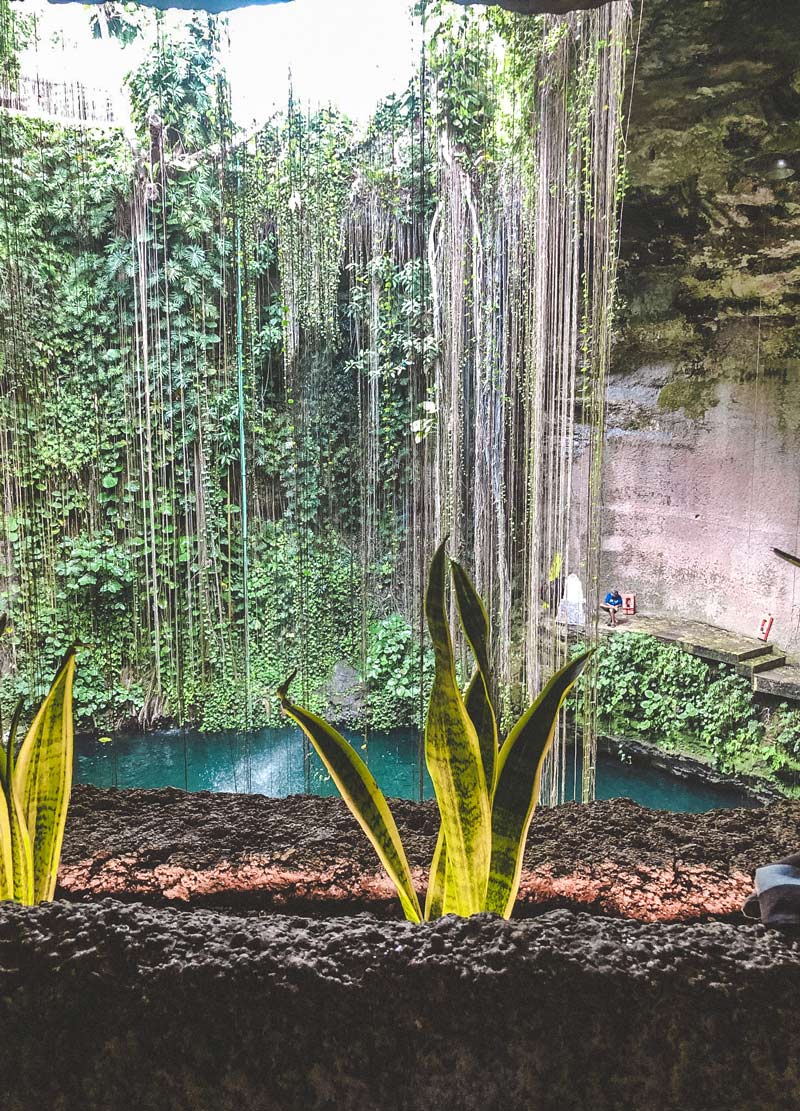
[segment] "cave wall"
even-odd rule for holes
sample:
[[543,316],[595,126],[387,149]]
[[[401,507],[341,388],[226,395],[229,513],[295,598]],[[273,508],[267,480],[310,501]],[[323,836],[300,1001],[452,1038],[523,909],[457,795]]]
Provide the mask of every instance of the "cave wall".
[[618,324],[608,395],[608,430],[604,464],[603,589],[610,585],[637,592],[642,611],[693,617],[754,635],[762,612],[769,610],[776,618],[774,640],[784,647],[800,647],[800,577],[770,554],[772,545],[800,552],[800,6],[791,0],[681,0],[645,0],[632,109],[628,165],[630,184],[623,217]]

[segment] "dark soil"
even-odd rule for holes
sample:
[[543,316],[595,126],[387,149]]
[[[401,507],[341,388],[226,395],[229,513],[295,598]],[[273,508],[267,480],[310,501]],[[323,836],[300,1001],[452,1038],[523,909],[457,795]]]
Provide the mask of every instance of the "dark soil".
[[[255,911],[273,910],[320,915],[366,910],[388,916],[400,915],[396,898],[360,828],[340,800],[300,796],[278,801],[260,796],[188,794],[175,790],[121,791],[76,786],[65,839],[59,894],[74,900],[95,899],[108,895],[158,904],[171,903]],[[649,921],[737,920],[755,868],[800,849],[800,802],[782,802],[758,809],[726,810],[694,815],[650,811],[626,799],[536,811],[525,856],[518,914],[529,917],[560,906]],[[437,827],[437,813],[433,803],[391,802],[420,890],[424,890]]]
[[0,1029],[4,1030],[3,1111],[281,1111],[579,1111],[795,1111],[800,1104],[800,1027],[796,1020],[800,983],[800,942],[765,932],[760,926],[641,924],[555,910],[533,921],[507,923],[487,915],[418,927],[362,915],[352,919],[251,918],[138,906],[107,900],[98,904],[54,903],[34,910],[0,906]]

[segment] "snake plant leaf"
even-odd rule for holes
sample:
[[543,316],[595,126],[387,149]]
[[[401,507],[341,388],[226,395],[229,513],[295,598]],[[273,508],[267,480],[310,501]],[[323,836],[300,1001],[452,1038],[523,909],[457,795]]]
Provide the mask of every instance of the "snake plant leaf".
[[[10,788],[8,774],[8,751],[0,745],[0,901],[15,899],[15,871],[13,859],[13,838],[11,827]],[[15,730],[13,720],[9,733],[8,750],[12,749]],[[0,634],[5,627],[6,615],[0,615]]]
[[455,874],[447,856],[445,838],[441,826],[433,859],[425,909],[425,920],[430,921],[451,914],[459,914],[458,896],[455,884]]
[[443,827],[440,827],[431,867],[425,906],[425,920],[430,921],[442,917],[444,913],[446,874],[447,870],[447,862],[446,845]]
[[491,810],[479,739],[457,684],[452,643],[445,610],[445,546],[443,542],[433,557],[426,591],[425,610],[435,656],[435,668],[425,732],[425,751],[427,767],[433,783],[440,812],[447,853],[448,875],[452,877],[456,898],[454,913],[467,917],[484,909],[491,849]]
[[558,714],[569,691],[579,677],[593,652],[592,648],[577,657],[553,676],[534,703],[515,725],[501,749],[498,764],[498,777],[493,804],[492,855],[486,909],[507,918],[511,915],[519,888],[524,847],[534,810],[538,801],[543,763],[554,737]]
[[489,619],[482,601],[467,573],[457,562],[451,560],[451,572],[455,591],[457,608],[463,630],[477,663],[477,669],[470,682],[465,698],[466,707],[478,735],[487,786],[490,796],[494,792],[498,747],[498,730],[496,716],[491,698],[491,673],[489,655]]
[[796,567],[800,567],[800,557],[792,555],[774,547],[773,549],[773,553],[780,558]]
[[74,731],[73,727],[72,694],[75,666],[75,650],[73,646],[67,653],[47,695],[40,707],[21,746],[13,772],[13,789],[20,801],[22,814],[31,842],[33,873],[33,901],[51,900],[54,895],[72,782]]
[[21,905],[33,905],[35,901],[33,852],[32,842],[25,822],[21,802],[12,781],[9,793],[6,797],[10,826],[12,855],[14,874],[14,900]]
[[318,716],[292,703],[287,694],[294,675],[277,691],[283,711],[300,726],[322,761],[347,805],[375,849],[382,864],[395,885],[406,919],[416,923],[422,922],[422,912],[413,884],[407,859],[396,824],[387,803],[374,778],[362,759],[345,738]]
[[15,873],[13,857],[13,838],[11,830],[10,811],[6,790],[2,789],[0,793],[0,901],[16,900],[15,889]]
[[15,761],[16,739],[24,704],[20,699],[12,716],[5,752],[0,747],[0,785],[6,809],[5,821],[0,816],[0,838],[8,835],[13,869],[13,892],[9,897],[24,905],[31,905],[33,901],[33,870],[31,842],[22,812],[20,800],[14,785],[13,773]]

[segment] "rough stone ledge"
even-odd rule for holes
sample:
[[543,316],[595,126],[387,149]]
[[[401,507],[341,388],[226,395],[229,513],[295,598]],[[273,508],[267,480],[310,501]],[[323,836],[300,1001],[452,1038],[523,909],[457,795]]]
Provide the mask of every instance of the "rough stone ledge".
[[752,926],[640,924],[556,910],[532,921],[508,923],[487,915],[418,927],[368,916],[320,920],[276,915],[246,919],[208,911],[185,912],[105,901],[95,904],[54,903],[34,909],[0,906],[0,1019],[8,1068],[3,1083],[3,1111],[31,1111],[49,1105],[63,1111],[311,1111],[344,1107],[351,1111],[512,1111],[521,1110],[664,1111],[788,1111],[800,1106],[800,1029],[795,1018],[800,986],[800,942]]
[[[59,876],[59,895],[75,900],[94,900],[107,896],[156,904],[325,915],[367,911],[394,918],[400,914],[396,896],[366,839],[340,799],[304,797],[270,799],[260,796],[189,794],[176,790],[120,791],[83,787],[75,789]],[[729,810],[693,815],[650,811],[626,799],[537,810],[526,850],[517,916],[533,916],[561,906],[645,921],[737,920],[756,867],[799,850],[800,803],[785,802],[754,810]],[[419,891],[424,891],[437,830],[437,814],[434,804],[391,801]]]

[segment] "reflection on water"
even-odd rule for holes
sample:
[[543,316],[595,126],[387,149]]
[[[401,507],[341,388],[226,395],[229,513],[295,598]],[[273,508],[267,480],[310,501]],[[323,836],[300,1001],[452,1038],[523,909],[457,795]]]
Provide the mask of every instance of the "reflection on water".
[[[301,734],[292,728],[268,729],[248,735],[237,733],[204,734],[188,731],[169,731],[140,736],[120,736],[105,744],[83,738],[76,741],[75,782],[107,786],[150,788],[170,786],[191,791],[233,792],[250,791],[278,798],[305,792],[325,796],[338,793],[315,753],[305,751]],[[597,799],[626,797],[654,809],[695,812],[724,807],[755,805],[749,797],[732,790],[696,784],[640,764],[628,765],[605,753],[598,756]],[[433,797],[430,779],[421,764],[416,732],[397,731],[390,733],[344,734],[356,745],[386,796],[412,799]]]

